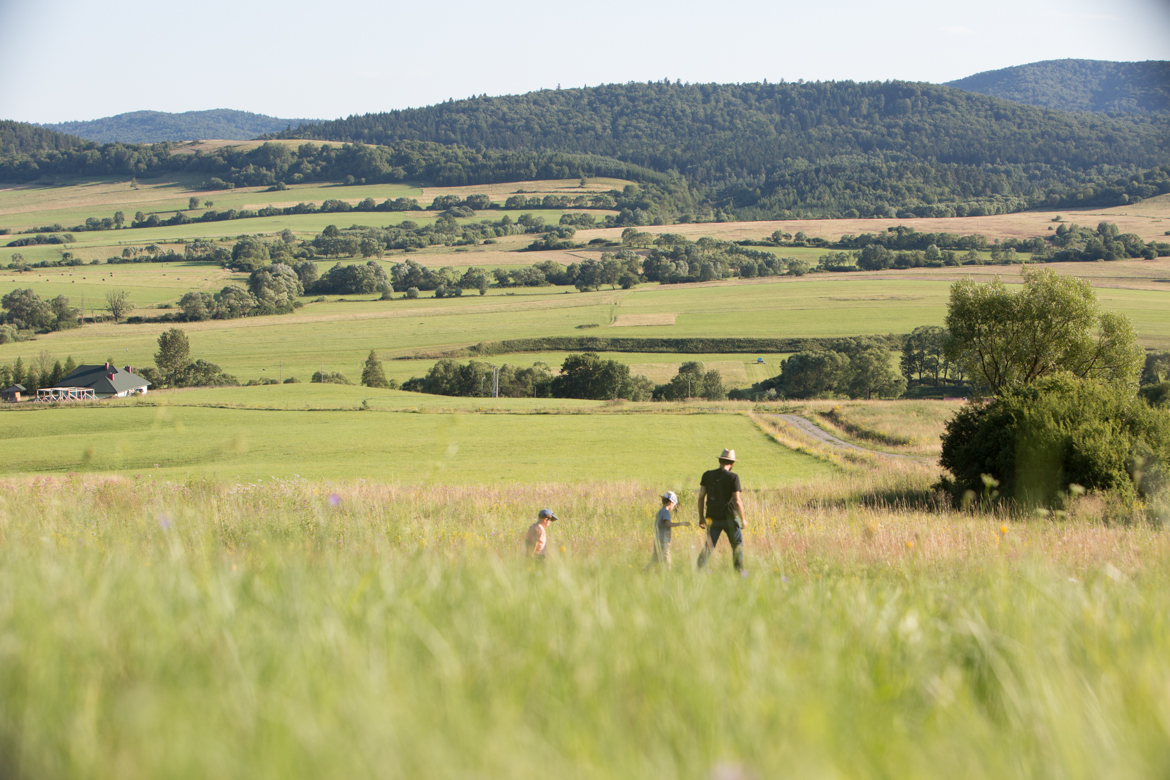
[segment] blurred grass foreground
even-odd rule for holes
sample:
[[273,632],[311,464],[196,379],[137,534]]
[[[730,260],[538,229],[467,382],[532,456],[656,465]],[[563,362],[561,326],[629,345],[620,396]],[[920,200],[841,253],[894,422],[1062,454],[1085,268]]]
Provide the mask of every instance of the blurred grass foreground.
[[[867,485],[846,483],[827,499],[812,488],[762,492],[749,496],[748,579],[735,577],[723,548],[704,574],[692,568],[700,537],[692,528],[675,531],[675,569],[645,573],[656,490],[638,484],[548,485],[505,490],[287,481],[221,483],[71,476],[6,481],[0,494],[0,778],[445,778],[449,777],[576,778],[964,777],[1141,778],[1170,776],[1170,548],[1160,530],[1077,519],[1006,522],[994,517],[866,500]],[[525,527],[546,504],[562,518],[549,529],[551,558],[536,568],[518,550]],[[693,521],[692,496],[685,494],[678,518]]]

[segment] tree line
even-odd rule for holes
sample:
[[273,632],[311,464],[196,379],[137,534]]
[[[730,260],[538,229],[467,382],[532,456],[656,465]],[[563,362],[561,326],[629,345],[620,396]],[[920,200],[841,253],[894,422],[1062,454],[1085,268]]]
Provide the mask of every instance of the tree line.
[[485,397],[497,392],[499,397],[568,398],[602,400],[624,399],[630,401],[703,399],[721,400],[727,397],[721,374],[716,370],[705,370],[702,362],[684,362],[672,381],[657,386],[643,375],[631,375],[628,366],[617,361],[604,358],[593,352],[568,354],[555,376],[547,364],[540,362],[523,368],[504,363],[498,366],[473,359],[463,364],[449,358],[440,359],[423,377],[414,377],[401,385],[404,391],[453,396]]
[[[44,244],[70,243],[76,240],[72,233],[168,226],[281,216],[323,213],[369,212],[438,211],[453,217],[474,217],[477,210],[569,209],[614,209],[630,200],[628,193],[641,193],[636,190],[581,194],[575,196],[550,194],[541,196],[512,195],[503,203],[492,202],[487,195],[471,195],[464,198],[452,195],[437,195],[426,209],[414,198],[386,199],[380,203],[370,196],[354,204],[338,199],[327,199],[320,204],[305,202],[286,207],[267,206],[260,209],[229,209],[221,211],[208,210],[197,216],[187,213],[198,209],[199,199],[192,196],[188,212],[177,211],[169,217],[138,211],[127,226],[124,211],[116,211],[112,217],[88,217],[84,223],[68,227],[58,223],[30,228],[18,233],[27,237],[12,240],[7,246],[16,247]],[[588,214],[568,214],[562,216],[572,224],[587,227],[604,227],[618,224],[620,217],[611,216],[598,223],[597,218]],[[8,229],[0,229],[0,234],[8,234]],[[208,200],[205,205],[209,207],[214,203]]]

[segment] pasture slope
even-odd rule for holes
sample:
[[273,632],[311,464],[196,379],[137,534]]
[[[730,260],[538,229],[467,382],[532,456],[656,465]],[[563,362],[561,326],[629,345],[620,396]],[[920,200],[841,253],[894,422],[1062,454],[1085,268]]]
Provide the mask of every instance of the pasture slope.
[[[1170,774],[1170,665],[1170,543],[1161,527],[1125,522],[1127,509],[1091,495],[1074,501],[1061,521],[954,510],[933,492],[940,431],[961,401],[676,402],[652,403],[442,397],[306,381],[313,370],[340,371],[356,381],[371,349],[395,380],[423,374],[444,351],[501,339],[583,335],[827,337],[899,332],[943,321],[949,285],[960,273],[1017,275],[1017,268],[981,267],[810,276],[580,293],[556,288],[501,290],[455,299],[371,300],[377,296],[327,296],[285,316],[185,324],[193,354],[243,379],[301,379],[300,383],[153,392],[143,398],[58,408],[0,408],[6,457],[0,469],[0,763],[11,777],[155,778],[555,777],[1150,777]],[[703,574],[692,568],[703,539],[694,527],[674,530],[674,569],[645,572],[658,496],[668,488],[682,497],[675,519],[694,522],[697,479],[723,447],[736,448],[745,491],[748,578],[735,577],[724,545]],[[157,316],[189,289],[216,290],[238,277],[216,266],[174,263],[0,271],[0,286],[101,302],[109,289],[129,289],[140,316]],[[57,216],[186,204],[186,184],[138,182],[138,189],[103,182],[58,190],[0,191],[0,227],[51,223]],[[1091,278],[1105,307],[1133,317],[1144,345],[1170,349],[1168,260],[1081,264],[1057,270]],[[0,363],[64,360],[149,365],[165,323],[97,324],[0,346]],[[784,355],[669,354],[607,353],[660,382],[696,358],[742,387],[776,372]],[[504,240],[489,248],[411,253],[424,264],[499,267],[544,259]],[[223,205],[331,197],[418,197],[417,191],[342,187],[277,193],[200,193]],[[104,259],[123,245],[183,238],[185,227],[81,233],[75,250]],[[1062,215],[1081,224],[1132,219],[1156,239],[1169,215],[1145,202],[1128,210]],[[545,562],[525,560],[518,544],[541,506],[557,511]],[[1047,227],[1053,215],[1014,215],[1011,220],[918,228],[1003,235]],[[777,225],[725,223],[660,229],[726,238],[761,238]],[[783,417],[796,414],[840,439],[905,458],[836,451]],[[779,222],[781,229],[825,236],[887,226]],[[556,366],[565,354],[532,352],[484,359]],[[202,224],[230,241],[263,221]],[[304,237],[320,229],[314,216],[280,223]],[[337,214],[343,220],[417,218],[414,214]],[[38,247],[25,256],[50,258],[60,248]],[[577,183],[525,183],[537,192]]]

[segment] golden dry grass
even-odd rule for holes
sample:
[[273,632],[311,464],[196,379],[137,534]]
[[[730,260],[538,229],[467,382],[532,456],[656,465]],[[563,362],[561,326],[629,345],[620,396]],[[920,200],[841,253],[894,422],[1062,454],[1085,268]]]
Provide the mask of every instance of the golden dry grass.
[[[656,234],[673,233],[696,239],[705,235],[728,241],[765,238],[778,229],[790,233],[804,232],[807,236],[835,241],[845,234],[884,232],[889,227],[905,225],[921,232],[948,232],[964,235],[981,233],[990,239],[1023,238],[1048,235],[1054,217],[1060,214],[1065,222],[1094,227],[1101,221],[1116,223],[1122,232],[1134,233],[1146,240],[1166,240],[1165,232],[1170,228],[1170,195],[1162,195],[1134,205],[1100,209],[1025,212],[993,216],[952,218],[784,220],[749,222],[701,223],[644,227],[640,230]],[[584,230],[577,233],[579,241],[600,237],[612,238],[613,230]]]

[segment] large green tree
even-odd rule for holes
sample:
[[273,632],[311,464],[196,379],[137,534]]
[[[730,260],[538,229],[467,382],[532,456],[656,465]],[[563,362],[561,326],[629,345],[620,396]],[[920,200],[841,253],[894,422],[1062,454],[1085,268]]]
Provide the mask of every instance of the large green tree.
[[629,367],[616,361],[603,359],[595,353],[569,354],[562,365],[560,375],[553,380],[552,390],[555,397],[607,400],[619,397],[624,383],[629,380]]
[[381,362],[377,357],[375,351],[371,350],[367,359],[363,365],[361,384],[369,387],[386,389],[390,387]]
[[160,335],[158,339],[158,351],[154,356],[155,364],[159,371],[164,382],[169,385],[175,385],[190,363],[190,347],[188,338],[184,331],[178,328],[171,328]]
[[129,298],[129,293],[123,290],[109,290],[105,296],[108,310],[116,323],[120,322],[133,305]]
[[51,328],[55,320],[54,314],[50,304],[44,301],[30,288],[14,290],[0,299],[0,305],[5,311],[5,319],[19,329],[46,329]]
[[952,285],[946,324],[950,334],[946,347],[947,358],[960,364],[972,381],[993,395],[1062,371],[1135,389],[1144,359],[1131,323],[1125,315],[1102,312],[1089,281],[1057,274],[1050,269],[1025,268],[1023,288],[1013,292],[1000,279],[983,284],[967,278]]

